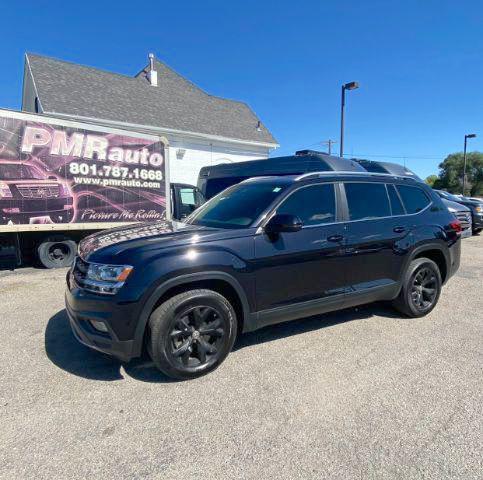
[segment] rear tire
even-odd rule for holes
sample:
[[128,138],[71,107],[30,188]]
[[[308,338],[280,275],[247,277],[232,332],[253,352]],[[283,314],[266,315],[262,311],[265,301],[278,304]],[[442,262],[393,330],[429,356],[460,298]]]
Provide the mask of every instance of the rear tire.
[[472,233],[475,235],[477,235],[481,233],[482,229],[483,228],[475,228]]
[[62,237],[48,237],[39,244],[37,248],[37,253],[39,261],[44,267],[49,269],[67,267],[71,265],[75,257],[77,245],[75,241]]
[[399,295],[392,303],[397,310],[407,316],[413,318],[423,317],[433,310],[437,303],[441,292],[442,283],[440,271],[436,263],[428,258],[419,258],[412,261],[409,266],[403,280],[403,284]]
[[161,304],[151,315],[149,323],[148,351],[157,368],[167,376],[177,379],[189,379],[199,377],[216,369],[224,360],[233,347],[237,331],[237,321],[235,312],[228,300],[217,292],[206,289],[198,289],[184,292],[173,297]]

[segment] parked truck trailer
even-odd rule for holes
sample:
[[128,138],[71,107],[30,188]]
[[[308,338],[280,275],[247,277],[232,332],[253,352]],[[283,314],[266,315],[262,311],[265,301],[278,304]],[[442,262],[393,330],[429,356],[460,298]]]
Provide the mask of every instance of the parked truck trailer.
[[94,231],[136,222],[161,220],[172,217],[169,176],[168,141],[163,137],[96,124],[65,120],[47,116],[0,109],[0,261],[4,266],[15,267],[28,258],[35,258],[47,268],[68,266],[74,258],[78,241]]

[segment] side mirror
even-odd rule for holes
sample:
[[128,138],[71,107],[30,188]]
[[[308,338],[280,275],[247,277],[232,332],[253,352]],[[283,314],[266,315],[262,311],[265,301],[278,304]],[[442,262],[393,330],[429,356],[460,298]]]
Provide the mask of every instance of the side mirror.
[[265,233],[268,235],[277,235],[284,232],[295,232],[300,231],[303,225],[299,217],[294,215],[284,214],[277,214],[271,218],[265,227]]

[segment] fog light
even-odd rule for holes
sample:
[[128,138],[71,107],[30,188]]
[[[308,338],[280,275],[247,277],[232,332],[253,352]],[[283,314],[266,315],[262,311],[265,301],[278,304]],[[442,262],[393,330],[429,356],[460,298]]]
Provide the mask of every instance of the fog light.
[[108,329],[104,322],[95,320],[91,320],[88,322],[90,322],[94,329],[106,333],[108,333]]

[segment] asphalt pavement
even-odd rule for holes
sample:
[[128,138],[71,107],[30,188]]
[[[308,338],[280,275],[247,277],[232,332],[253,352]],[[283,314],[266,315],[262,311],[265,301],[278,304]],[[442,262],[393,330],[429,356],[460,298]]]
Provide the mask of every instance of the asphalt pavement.
[[483,235],[464,240],[461,269],[444,288],[438,307],[428,316],[419,320],[403,318],[385,305],[376,304],[274,326],[241,337],[223,365],[215,372],[194,381],[174,382],[162,376],[146,358],[125,365],[78,344],[71,333],[63,306],[65,270],[20,269],[14,272],[0,272],[0,479],[10,479],[311,479],[481,479],[483,475],[483,281]]

